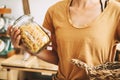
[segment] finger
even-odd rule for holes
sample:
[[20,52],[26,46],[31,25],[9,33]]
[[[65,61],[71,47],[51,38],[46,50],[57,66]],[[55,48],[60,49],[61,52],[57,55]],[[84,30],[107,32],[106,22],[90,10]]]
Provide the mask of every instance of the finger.
[[11,36],[11,39],[13,43],[15,42],[17,37],[20,35],[20,31],[16,28],[13,28],[10,36]]
[[14,32],[14,36],[12,38],[13,42],[15,46],[19,46],[21,37],[20,34],[20,30],[18,30]]
[[20,46],[20,42],[21,36],[20,35],[16,37],[13,41],[14,42],[12,42],[15,48],[22,48]]
[[7,33],[10,37],[12,30],[12,26],[9,26],[7,29]]
[[13,35],[13,39],[17,39],[17,38],[20,34],[20,30],[19,29],[15,29],[15,31],[11,34]]
[[12,28],[11,35],[11,36],[15,35],[18,30],[18,28]]

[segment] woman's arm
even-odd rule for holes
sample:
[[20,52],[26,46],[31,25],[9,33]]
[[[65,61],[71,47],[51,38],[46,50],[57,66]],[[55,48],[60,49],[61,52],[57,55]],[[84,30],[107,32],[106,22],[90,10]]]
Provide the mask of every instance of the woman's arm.
[[[14,48],[18,48],[24,50],[28,52],[32,55],[33,55],[29,50],[24,47],[25,46],[21,44],[20,41],[21,37],[20,34],[20,30],[18,28],[14,28],[12,26],[8,27],[8,28],[7,32],[11,39],[12,45],[13,43]],[[56,52],[52,50],[48,50],[44,49],[40,51],[36,56],[41,59],[50,63],[55,64],[57,65],[58,63],[58,58],[57,53],[54,53]]]
[[58,65],[58,63],[59,59],[57,54],[50,50],[49,50],[43,49],[45,50],[41,50],[36,56],[41,59],[45,61],[53,64]]

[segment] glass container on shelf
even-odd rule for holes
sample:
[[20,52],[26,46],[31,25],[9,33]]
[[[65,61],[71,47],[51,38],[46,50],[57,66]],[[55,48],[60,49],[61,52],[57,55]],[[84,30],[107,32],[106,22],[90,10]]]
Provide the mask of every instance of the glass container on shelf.
[[9,51],[13,49],[11,45],[10,39],[6,37],[0,37],[0,56],[6,56]]
[[0,6],[0,57],[7,57],[8,52],[12,50],[13,49],[11,45],[11,42],[9,36],[8,36],[6,31],[7,31],[8,26],[12,24],[14,20],[11,18],[4,16],[4,14],[10,14],[11,13],[11,9],[10,8],[6,8],[6,7],[7,6],[4,5]]
[[0,34],[5,34],[8,26],[13,20],[11,18],[3,16],[5,15],[3,14],[6,14],[11,13],[11,9],[10,8],[6,8],[6,7],[7,6],[3,5],[1,6],[0,7]]

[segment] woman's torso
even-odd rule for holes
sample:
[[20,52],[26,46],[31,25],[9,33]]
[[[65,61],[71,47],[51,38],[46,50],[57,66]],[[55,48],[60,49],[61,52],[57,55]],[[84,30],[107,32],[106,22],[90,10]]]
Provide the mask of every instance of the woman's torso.
[[[112,0],[111,0],[108,5],[100,15],[96,17],[96,19],[86,25],[82,25],[80,26],[84,28],[77,28],[72,25],[69,20],[70,18],[68,15],[68,10],[69,2],[63,3],[65,2],[57,3],[60,5],[58,6],[53,7],[54,11],[53,21],[54,25],[56,38],[58,55],[59,57],[59,68],[58,73],[55,80],[87,80],[87,78],[84,70],[78,68],[71,63],[71,59],[76,58],[87,63],[89,65],[97,65],[101,63],[105,63],[107,61],[112,61],[114,58],[114,56],[112,56],[115,52],[115,46],[116,42],[115,35],[116,27],[118,23],[118,18],[120,10],[117,8],[120,8],[120,6],[117,6],[116,7],[116,1]],[[56,11],[59,10],[59,12]],[[67,8],[62,8],[65,7]],[[117,4],[118,5],[118,2]]]

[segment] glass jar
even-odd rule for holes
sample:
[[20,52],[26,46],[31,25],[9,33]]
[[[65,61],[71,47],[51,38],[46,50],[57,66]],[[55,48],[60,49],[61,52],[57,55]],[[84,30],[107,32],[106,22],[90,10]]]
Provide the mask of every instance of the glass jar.
[[21,44],[24,44],[27,48],[28,49],[34,54],[38,53],[38,52],[46,46],[47,46],[48,43],[49,45],[50,39],[48,35],[43,28],[34,21],[33,22],[33,17],[30,15],[24,15],[22,16],[21,16],[14,22],[13,27],[18,27],[20,29],[21,33],[20,36],[21,34]]

